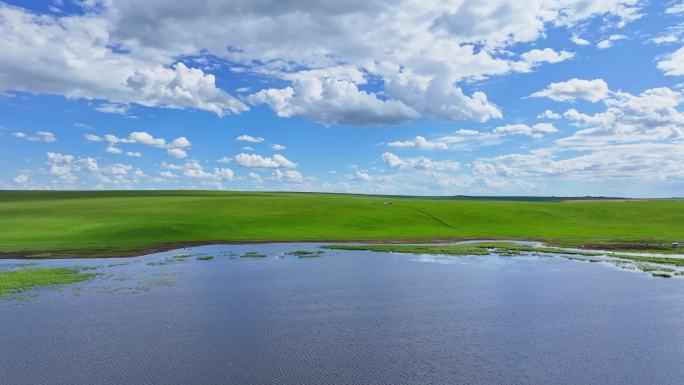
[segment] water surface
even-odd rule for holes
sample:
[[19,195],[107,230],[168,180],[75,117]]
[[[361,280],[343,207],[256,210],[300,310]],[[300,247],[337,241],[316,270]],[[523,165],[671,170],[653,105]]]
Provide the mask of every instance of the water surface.
[[[41,289],[21,298],[0,301],[0,383],[16,385],[63,384],[401,384],[681,384],[684,377],[684,278],[659,279],[642,272],[624,271],[608,263],[585,263],[557,257],[446,257],[329,250],[320,257],[302,259],[285,253],[296,250],[318,250],[315,244],[212,245],[128,259],[41,261],[40,266],[93,266],[100,275],[95,280],[54,289]],[[238,258],[247,250],[267,254],[267,258]],[[191,255],[184,262],[167,259],[180,254]],[[14,269],[11,261],[0,261],[0,269]],[[213,255],[214,261],[196,261],[200,255]]]

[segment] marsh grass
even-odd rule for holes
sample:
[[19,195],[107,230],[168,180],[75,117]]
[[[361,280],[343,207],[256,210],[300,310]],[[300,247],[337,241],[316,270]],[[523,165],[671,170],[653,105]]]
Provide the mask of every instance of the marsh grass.
[[197,257],[196,260],[201,261],[210,261],[214,259],[214,257],[212,256],[199,256],[201,257]]
[[[669,277],[673,275],[684,275],[684,272],[680,272],[674,269],[658,265],[684,266],[684,258],[651,257],[625,254],[608,254],[596,252],[571,250],[567,250],[554,247],[540,247],[528,246],[506,242],[483,242],[476,243],[441,245],[333,245],[323,246],[323,248],[343,250],[358,250],[380,252],[391,252],[417,254],[431,254],[461,256],[470,255],[474,256],[483,255],[513,256],[524,255],[553,256],[559,256],[567,259],[592,263],[597,263],[607,261],[611,262],[619,266],[625,263],[635,263],[636,267],[631,267],[651,274],[656,277]],[[605,257],[609,259],[595,258],[597,257]]]
[[93,278],[97,275],[93,273],[82,273],[79,269],[67,268],[48,268],[46,269],[35,269],[11,271],[0,273],[0,298],[15,294],[21,293],[31,289],[46,286],[68,284],[85,281]]
[[148,262],[147,265],[150,266],[160,266],[178,263],[181,263],[186,262],[189,257],[189,255],[174,255],[176,256],[169,257],[159,261]]
[[315,251],[298,250],[286,253],[287,255],[296,256],[300,258],[313,258],[322,256],[324,252],[321,250],[314,252]]
[[251,252],[247,252],[241,255],[240,258],[265,258],[268,256],[265,254],[260,253],[253,251],[249,251]]

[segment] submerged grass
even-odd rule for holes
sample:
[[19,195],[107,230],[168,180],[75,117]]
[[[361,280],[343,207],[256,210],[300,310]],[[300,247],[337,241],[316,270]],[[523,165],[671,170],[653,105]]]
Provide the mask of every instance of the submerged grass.
[[247,252],[241,255],[240,258],[264,258],[268,256],[265,254],[260,253],[252,251],[248,252]]
[[159,261],[148,262],[147,265],[152,266],[161,266],[171,264],[186,262],[189,257],[189,255],[174,255],[176,256],[169,257]]
[[298,250],[296,251],[288,252],[287,255],[298,256],[296,257],[303,258],[313,258],[322,256],[323,253],[324,255],[324,251],[320,250],[313,252],[314,251]]
[[448,244],[444,245],[333,245],[323,246],[323,248],[346,250],[363,250],[381,252],[395,252],[417,254],[450,255],[485,255],[496,254],[502,256],[515,256],[520,255],[526,252],[537,253],[548,253],[574,255],[584,255],[589,256],[598,254],[589,252],[565,250],[560,248],[548,247],[539,247],[529,246],[507,242],[480,242],[478,243]]
[[5,297],[9,295],[21,293],[30,289],[45,286],[67,284],[85,281],[97,276],[93,273],[81,273],[80,269],[60,268],[48,268],[46,269],[36,269],[12,271],[4,272],[0,273],[0,298]]
[[196,260],[201,261],[210,261],[214,259],[214,257],[212,256],[199,256],[201,257],[197,257]]
[[[606,256],[610,258],[653,264],[671,265],[680,267],[684,266],[684,258],[666,257],[657,257],[623,254],[608,254],[597,252],[569,250],[553,247],[539,247],[516,244],[508,242],[483,242],[476,243],[441,245],[333,245],[323,246],[323,248],[343,250],[360,250],[382,252],[392,252],[416,254],[455,255],[487,255],[496,254],[502,256],[513,256],[528,252],[542,254],[558,254],[566,256],[576,255],[589,257]],[[643,271],[654,271],[667,272],[672,269],[641,264],[637,267]],[[576,259],[591,262],[600,262],[600,259],[570,257],[570,259]]]

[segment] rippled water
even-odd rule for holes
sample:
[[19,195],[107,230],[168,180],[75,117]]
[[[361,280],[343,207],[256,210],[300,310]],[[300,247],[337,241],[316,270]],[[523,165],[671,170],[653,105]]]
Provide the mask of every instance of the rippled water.
[[[206,246],[130,259],[40,262],[49,266],[93,266],[101,275],[94,280],[57,289],[42,289],[24,298],[0,301],[0,383],[13,385],[66,384],[397,384],[681,384],[684,377],[684,279],[656,279],[645,273],[624,271],[605,263],[576,262],[556,257],[434,257],[350,251],[326,251],[322,257],[301,259],[283,254],[295,250],[316,250],[317,244],[274,244],[254,246]],[[185,261],[155,264],[177,254],[193,255]],[[268,258],[238,258],[245,251],[263,252]],[[196,261],[199,255],[215,255],[214,261]],[[12,269],[12,261],[0,261],[0,269]]]

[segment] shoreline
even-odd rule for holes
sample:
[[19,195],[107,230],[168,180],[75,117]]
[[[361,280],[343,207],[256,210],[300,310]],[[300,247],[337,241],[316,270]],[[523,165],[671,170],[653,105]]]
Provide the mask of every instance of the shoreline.
[[434,244],[446,244],[462,242],[502,241],[525,242],[538,242],[548,246],[596,252],[606,252],[611,253],[622,252],[661,255],[677,253],[665,253],[666,250],[674,251],[678,249],[667,249],[650,247],[642,240],[638,241],[628,240],[613,240],[608,243],[601,243],[596,240],[584,240],[573,245],[562,245],[557,242],[567,241],[567,239],[542,239],[502,237],[453,237],[448,238],[438,237],[434,238],[393,238],[371,239],[306,239],[284,240],[214,240],[165,242],[150,246],[142,246],[138,248],[121,250],[100,248],[84,249],[27,250],[7,251],[0,251],[0,260],[15,259],[23,260],[64,259],[98,259],[131,258],[179,249],[210,245],[253,245],[277,243],[300,243],[371,244],[386,244],[390,245],[411,244],[425,245]]

